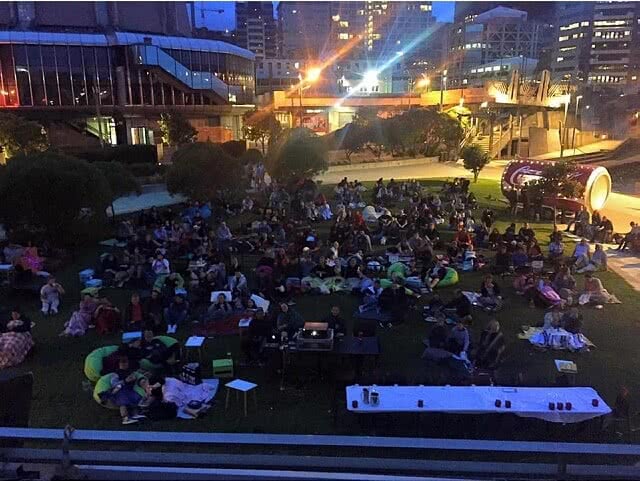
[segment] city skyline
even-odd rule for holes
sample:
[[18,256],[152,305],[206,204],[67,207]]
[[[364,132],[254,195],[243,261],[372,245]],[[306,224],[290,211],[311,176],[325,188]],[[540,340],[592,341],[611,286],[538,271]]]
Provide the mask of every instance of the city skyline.
[[[197,1],[195,8],[197,17],[195,22],[198,27],[206,27],[212,30],[231,30],[235,29],[235,2],[231,1]],[[433,4],[433,12],[438,22],[452,22],[454,13],[454,1],[435,1]],[[281,2],[274,1],[274,12],[277,11],[277,4]]]

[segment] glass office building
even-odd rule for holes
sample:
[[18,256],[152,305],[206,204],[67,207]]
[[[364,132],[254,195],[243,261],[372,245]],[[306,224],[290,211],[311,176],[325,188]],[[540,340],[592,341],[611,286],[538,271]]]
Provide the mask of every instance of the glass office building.
[[[76,113],[89,112],[107,116],[128,116],[144,107],[147,117],[172,109],[178,109],[191,117],[196,113],[212,125],[224,123],[215,119],[215,107],[252,103],[255,89],[254,68],[254,55],[247,50],[220,41],[128,32],[100,33],[82,33],[19,31],[0,31],[0,107],[24,110]],[[147,144],[149,135],[136,133],[137,126],[132,125],[126,141],[136,143],[140,140]],[[115,143],[110,136],[107,141]]]

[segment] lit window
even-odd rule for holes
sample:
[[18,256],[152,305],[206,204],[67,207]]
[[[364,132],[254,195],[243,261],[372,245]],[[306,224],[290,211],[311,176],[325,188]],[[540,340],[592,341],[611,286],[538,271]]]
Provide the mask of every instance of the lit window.
[[334,15],[333,17],[332,15],[332,20],[336,22],[340,21],[340,15]]
[[559,42],[561,42],[565,41],[569,39],[569,36],[560,36],[558,39]]
[[602,20],[600,21],[594,21],[593,25],[595,26],[593,27],[610,26],[623,26],[628,24],[626,20]]
[[432,10],[432,6],[429,4],[421,4],[420,6],[420,10],[426,12],[427,12]]
[[493,71],[498,71],[500,70],[500,66],[494,66],[493,69]]
[[581,26],[585,27],[588,26],[589,26],[590,22],[588,21],[583,21],[582,23],[581,21]]
[[292,14],[296,14],[297,12],[297,10],[292,10]]
[[560,62],[564,61],[564,57],[557,57],[556,61],[559,62]]
[[294,64],[294,68],[298,69],[300,67],[300,63],[299,62],[295,62]]
[[348,40],[349,38],[349,37],[348,33],[339,33],[338,36],[339,39],[342,40]]
[[635,81],[636,79],[637,81],[637,77],[638,76],[635,75],[631,76],[631,80]]
[[562,31],[571,30],[579,27],[581,25],[577,22],[569,25],[564,26],[560,26],[560,31]]
[[340,27],[349,27],[349,22],[347,21],[340,21],[339,24]]

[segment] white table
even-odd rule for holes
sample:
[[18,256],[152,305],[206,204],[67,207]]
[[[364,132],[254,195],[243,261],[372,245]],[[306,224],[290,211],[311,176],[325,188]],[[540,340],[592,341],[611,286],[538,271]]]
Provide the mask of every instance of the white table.
[[[347,407],[350,411],[360,413],[419,412],[441,412],[457,414],[481,414],[512,413],[521,417],[535,418],[558,423],[575,423],[605,415],[612,411],[594,389],[586,387],[557,388],[470,386],[364,386],[354,385],[346,387]],[[379,404],[375,406],[363,403],[362,394],[363,387],[379,392]],[[549,410],[549,402],[565,404],[569,401],[572,405],[572,410]],[[598,406],[592,406],[592,399],[598,399]],[[512,403],[510,409],[505,406],[507,399]],[[418,400],[423,400],[423,407],[418,407]],[[501,400],[501,406],[496,408],[496,400]],[[355,409],[352,404],[354,400],[358,403]]]
[[225,411],[228,409],[230,393],[232,389],[236,391],[236,399],[241,391],[244,397],[244,416],[247,417],[247,393],[253,390],[254,404],[257,409],[257,397],[256,393],[255,388],[257,388],[257,384],[247,381],[240,379],[236,379],[228,383],[224,386],[227,388],[225,404]]

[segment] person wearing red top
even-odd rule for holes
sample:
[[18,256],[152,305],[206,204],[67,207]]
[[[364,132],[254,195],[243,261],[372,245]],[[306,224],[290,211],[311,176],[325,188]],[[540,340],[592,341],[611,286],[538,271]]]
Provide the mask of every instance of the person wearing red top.
[[454,240],[458,247],[459,248],[463,248],[471,244],[472,244],[472,240],[468,232],[463,228],[459,228],[455,236],[454,235]]
[[135,293],[131,295],[131,300],[126,309],[125,314],[125,320],[127,329],[136,330],[141,330],[143,326],[145,319],[145,310],[140,300],[139,294]]

